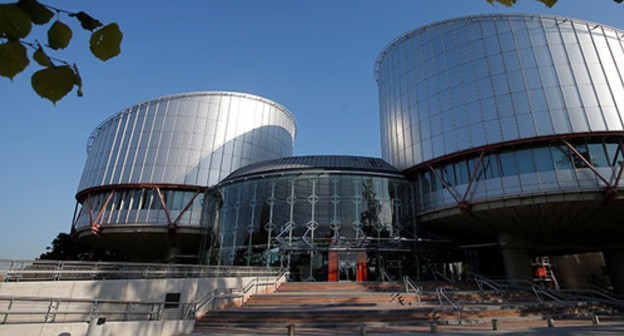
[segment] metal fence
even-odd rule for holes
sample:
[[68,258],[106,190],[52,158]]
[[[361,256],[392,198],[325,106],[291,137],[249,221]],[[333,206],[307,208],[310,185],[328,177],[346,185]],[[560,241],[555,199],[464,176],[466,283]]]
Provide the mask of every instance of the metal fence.
[[195,304],[183,303],[179,304],[174,307],[169,307],[163,302],[147,302],[79,299],[63,298],[19,297],[8,297],[0,296],[0,324],[73,322],[89,322],[92,317],[103,316],[109,321],[134,321],[157,320],[185,320],[194,318]]
[[12,260],[0,259],[0,280],[7,282],[30,281],[92,280],[113,279],[148,279],[171,278],[194,278],[279,276],[281,272],[279,268],[228,266],[218,266],[148,263],[112,262],[55,261],[45,260]]

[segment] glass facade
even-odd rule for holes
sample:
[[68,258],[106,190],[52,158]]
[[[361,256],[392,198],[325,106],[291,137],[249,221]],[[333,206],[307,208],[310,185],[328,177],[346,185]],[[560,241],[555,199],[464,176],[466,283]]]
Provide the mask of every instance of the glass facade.
[[624,46],[620,38],[624,32],[598,24],[575,19],[536,15],[485,15],[455,19],[436,23],[411,31],[396,39],[381,54],[376,65],[376,75],[379,89],[382,137],[382,157],[401,171],[436,158],[457,152],[513,140],[574,133],[622,131],[624,100]]
[[388,254],[408,251],[415,237],[412,186],[397,173],[359,172],[338,171],[322,167],[308,167],[304,170],[300,164],[298,169],[276,172],[267,171],[224,183],[207,197],[205,218],[209,232],[209,242],[206,257],[209,263],[222,265],[273,266],[289,267],[294,274],[302,279],[329,280],[334,275],[336,280],[355,275],[351,266],[366,264],[373,277],[380,270],[374,268],[381,253]]
[[135,189],[127,189],[104,191],[90,194],[83,200],[82,207],[74,227],[78,230],[90,227],[98,215],[97,225],[101,225],[161,225],[165,227],[170,224],[169,220],[177,219],[176,226],[189,227],[199,227],[201,222],[202,208],[204,196],[204,191],[161,190],[162,202],[156,189],[152,188],[137,188]]
[[[520,145],[484,152],[481,160],[481,153],[473,153],[420,169],[414,175],[418,197],[416,209],[419,214],[446,208],[457,206],[456,195],[464,195],[469,187],[470,201],[474,203],[501,198],[557,193],[591,191],[602,191],[606,186],[590,168],[587,163],[591,164],[595,171],[609,181],[613,183],[624,160],[622,138],[603,138],[570,139],[569,143],[576,152],[562,141],[552,141]],[[472,184],[469,182],[474,175]]]

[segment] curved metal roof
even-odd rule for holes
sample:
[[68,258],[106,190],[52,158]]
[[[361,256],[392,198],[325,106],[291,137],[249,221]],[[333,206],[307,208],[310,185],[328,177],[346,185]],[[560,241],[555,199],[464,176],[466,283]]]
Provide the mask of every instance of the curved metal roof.
[[260,162],[243,167],[235,171],[221,182],[231,182],[236,179],[255,177],[268,174],[280,174],[287,173],[291,174],[306,171],[330,171],[372,173],[378,173],[395,175],[398,177],[403,175],[398,170],[385,161],[379,158],[352,156],[320,155],[322,156],[306,156],[290,157]]

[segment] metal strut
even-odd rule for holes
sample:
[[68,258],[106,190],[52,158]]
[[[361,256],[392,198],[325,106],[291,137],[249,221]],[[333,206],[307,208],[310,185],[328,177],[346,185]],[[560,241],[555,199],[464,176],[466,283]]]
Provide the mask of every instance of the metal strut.
[[435,176],[442,184],[456,202],[458,207],[463,213],[471,215],[473,214],[471,204],[468,200],[468,196],[475,181],[478,172],[481,167],[485,153],[485,151],[482,151],[479,156],[477,163],[474,169],[471,174],[471,179],[470,177],[469,183],[462,197],[460,199],[459,193],[456,189],[447,182],[438,173],[430,164],[426,166],[432,171]]
[[[579,159],[591,170],[593,174],[605,184],[604,194],[603,199],[603,203],[609,203],[614,199],[617,194],[617,190],[622,173],[624,169],[624,159],[620,164],[615,180],[613,183],[610,182],[604,177],[600,174],[594,165],[573,146],[566,140],[562,138],[562,141],[572,152],[575,156]],[[619,145],[618,148],[621,153],[621,145]]]

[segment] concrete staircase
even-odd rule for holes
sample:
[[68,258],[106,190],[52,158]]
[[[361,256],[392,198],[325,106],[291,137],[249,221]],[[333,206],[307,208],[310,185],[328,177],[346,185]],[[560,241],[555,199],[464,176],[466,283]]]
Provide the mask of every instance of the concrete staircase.
[[[429,325],[434,322],[438,324],[452,324],[490,322],[494,319],[503,320],[541,319],[547,316],[569,316],[589,313],[605,309],[605,307],[588,303],[564,304],[553,303],[539,304],[532,292],[507,292],[504,296],[493,292],[480,291],[470,284],[460,284],[439,282],[419,283],[423,290],[421,294],[406,293],[403,283],[389,283],[293,282],[284,284],[273,294],[254,295],[241,307],[209,312],[196,322],[196,330],[210,334],[211,327],[230,328],[242,327],[254,329],[284,327],[291,324],[307,327],[333,328],[337,326],[390,325]],[[442,306],[435,288],[443,288],[444,293],[451,300],[445,300]]]

